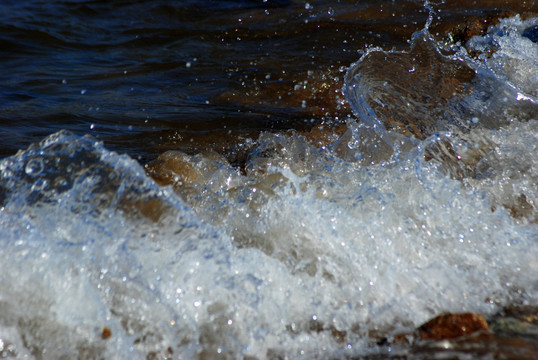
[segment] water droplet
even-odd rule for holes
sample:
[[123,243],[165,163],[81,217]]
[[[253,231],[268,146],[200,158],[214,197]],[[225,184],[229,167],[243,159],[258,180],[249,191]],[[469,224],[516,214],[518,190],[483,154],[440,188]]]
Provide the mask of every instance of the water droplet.
[[31,176],[37,176],[42,173],[43,169],[44,171],[44,166],[43,159],[39,158],[36,158],[29,160],[25,168],[26,175],[27,174]]
[[44,179],[38,179],[32,186],[31,190],[33,191],[37,191],[37,192],[41,191],[47,187],[48,185],[48,181]]

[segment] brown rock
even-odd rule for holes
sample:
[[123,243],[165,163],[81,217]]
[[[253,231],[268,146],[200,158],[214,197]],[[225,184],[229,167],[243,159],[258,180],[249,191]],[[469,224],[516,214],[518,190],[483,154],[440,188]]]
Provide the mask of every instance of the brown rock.
[[188,184],[196,182],[200,178],[201,174],[192,164],[188,155],[177,151],[167,151],[159,156],[157,159],[146,165],[146,168],[151,176],[161,185],[168,185],[173,184],[179,181],[183,184]]
[[417,330],[420,339],[425,340],[439,340],[452,339],[468,335],[480,331],[487,331],[489,327],[487,322],[483,316],[475,313],[464,313],[460,314],[443,314],[431,320],[420,326]]
[[111,331],[108,327],[104,327],[102,331],[101,338],[105,340],[110,338],[112,334],[111,335]]
[[142,199],[130,199],[128,198],[123,200],[120,204],[119,208],[127,215],[147,219],[153,222],[159,221],[161,217],[167,212],[171,210],[170,206],[158,198]]
[[[466,358],[486,358],[519,360],[534,359],[538,351],[538,340],[536,336],[536,324],[538,324],[538,306],[534,305],[523,306],[513,305],[504,309],[490,319],[491,325],[490,327],[483,316],[474,313],[446,314],[435,317],[418,328],[414,332],[398,334],[390,338],[380,337],[379,334],[374,334],[373,338],[379,338],[378,346],[395,345],[401,346],[405,354],[404,358],[418,358],[422,359],[439,358],[455,359]],[[395,353],[391,356],[383,357],[367,357],[364,359],[401,358]],[[432,341],[419,341],[421,340],[434,340]]]

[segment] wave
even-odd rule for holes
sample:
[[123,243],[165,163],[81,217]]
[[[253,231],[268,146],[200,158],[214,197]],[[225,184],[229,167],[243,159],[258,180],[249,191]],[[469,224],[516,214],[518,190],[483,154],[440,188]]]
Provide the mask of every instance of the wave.
[[[534,303],[538,297],[536,223],[538,125],[532,88],[494,66],[502,56],[507,63],[513,54],[495,37],[517,36],[522,52],[537,45],[520,35],[529,24],[517,18],[503,21],[489,36],[497,47],[495,56],[471,58],[461,47],[448,56],[424,32],[415,37],[415,46],[407,53],[372,50],[351,67],[346,78],[346,94],[358,118],[347,122],[343,136],[330,134],[321,145],[301,133],[261,133],[258,139],[244,141],[244,163],[237,167],[215,152],[188,154],[176,151],[167,152],[145,167],[129,157],[112,152],[92,137],[59,132],[0,162],[0,219],[3,271],[0,275],[0,335],[18,357],[144,358],[157,356],[171,358],[238,357],[340,357],[387,351],[376,346],[378,338],[411,329],[444,311],[495,313],[502,305]],[[402,117],[402,98],[413,99],[413,111]],[[489,40],[473,39],[466,48],[484,46]]]

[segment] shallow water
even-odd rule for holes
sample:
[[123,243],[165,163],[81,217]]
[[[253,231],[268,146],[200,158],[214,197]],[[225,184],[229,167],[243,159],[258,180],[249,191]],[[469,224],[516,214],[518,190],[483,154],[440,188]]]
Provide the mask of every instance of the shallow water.
[[[538,190],[537,45],[528,34],[538,23],[533,5],[504,3],[480,5],[470,9],[458,3],[429,7],[420,2],[231,1],[183,2],[172,5],[169,1],[101,3],[97,1],[7,3],[2,5],[0,46],[5,67],[14,70],[0,74],[1,92],[0,229],[2,272],[0,276],[0,355],[17,358],[320,358],[469,356],[469,351],[428,343],[421,347],[387,346],[387,342],[443,312],[478,312],[490,317],[506,306],[536,305],[538,261]],[[506,11],[522,13],[458,44],[457,24]],[[494,357],[496,349],[483,354],[489,340],[471,354]],[[531,326],[519,336],[532,340],[537,330]]]

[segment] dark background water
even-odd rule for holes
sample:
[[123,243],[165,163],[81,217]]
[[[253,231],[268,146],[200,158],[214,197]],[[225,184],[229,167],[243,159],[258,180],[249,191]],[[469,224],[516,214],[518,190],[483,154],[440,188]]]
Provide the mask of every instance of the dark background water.
[[[61,129],[67,129],[81,135],[89,133],[105,141],[107,147],[128,154],[145,162],[171,146],[194,151],[203,142],[215,142],[215,136],[235,134],[254,137],[259,130],[300,129],[350,113],[345,107],[336,107],[336,100],[345,68],[358,59],[367,45],[399,49],[406,48],[411,34],[423,27],[428,15],[422,1],[327,1],[257,0],[181,1],[159,0],[152,1],[56,0],[3,0],[0,5],[0,156],[5,157]],[[532,12],[536,10],[535,2],[499,0],[477,2],[455,1],[439,6],[434,24],[441,32],[469,18],[497,14],[507,10],[514,12]]]

